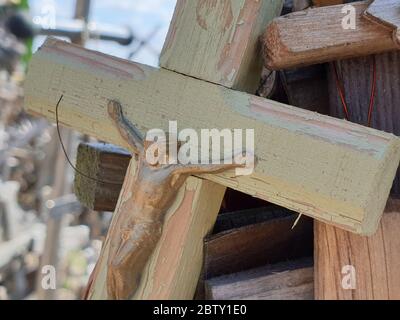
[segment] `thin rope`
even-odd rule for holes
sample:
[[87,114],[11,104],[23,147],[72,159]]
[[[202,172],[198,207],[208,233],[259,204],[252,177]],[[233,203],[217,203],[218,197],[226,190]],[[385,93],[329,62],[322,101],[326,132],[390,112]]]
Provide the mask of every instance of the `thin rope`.
[[82,172],[75,167],[70,159],[67,154],[66,149],[63,143],[61,135],[59,126],[58,109],[61,102],[63,98],[62,94],[58,101],[55,109],[56,117],[56,125],[58,137],[64,154],[69,165],[73,168],[75,172],[88,179],[105,184],[121,185],[122,183],[120,182],[100,180],[89,176],[86,174]]
[[[374,108],[376,93],[377,72],[375,55],[374,57],[373,55],[373,72],[370,98],[368,112],[368,126],[371,127],[372,121],[372,116]],[[343,108],[343,110],[345,114],[346,120],[350,121],[350,118],[348,110],[349,110],[348,106],[346,102],[344,88],[343,83],[340,81],[338,72],[337,67],[335,62],[333,62],[333,65],[336,83],[337,88]]]
[[374,106],[375,97],[376,85],[377,78],[376,71],[376,63],[375,56],[373,56],[373,78],[371,92],[370,98],[370,102],[368,114],[368,126],[371,126],[372,118],[372,114]]
[[344,89],[339,79],[338,71],[337,69],[336,62],[333,62],[334,73],[335,75],[336,84],[339,94],[341,100],[345,115],[347,121],[348,120],[350,119],[348,110],[347,105],[344,94]]

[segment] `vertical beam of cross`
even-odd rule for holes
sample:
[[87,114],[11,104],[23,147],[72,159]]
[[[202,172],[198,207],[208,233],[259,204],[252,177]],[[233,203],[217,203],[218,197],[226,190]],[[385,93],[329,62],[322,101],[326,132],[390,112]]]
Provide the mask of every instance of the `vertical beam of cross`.
[[[258,38],[269,21],[280,13],[284,1],[272,1],[230,0],[218,1],[214,8],[210,3],[198,0],[190,1],[178,0],[160,60],[161,67],[232,88],[255,93],[260,78],[262,65],[258,57]],[[190,176],[179,192],[177,199],[167,214],[161,239],[143,273],[143,279],[133,299],[189,299],[193,298],[202,265],[203,249],[203,237],[212,230],[225,192],[225,187],[212,182]],[[108,248],[106,239],[106,246],[103,250],[89,294],[90,299],[107,299],[106,279]],[[136,168],[133,160],[126,175],[133,175]],[[188,40],[187,34],[192,35]],[[113,220],[119,218],[114,216]]]

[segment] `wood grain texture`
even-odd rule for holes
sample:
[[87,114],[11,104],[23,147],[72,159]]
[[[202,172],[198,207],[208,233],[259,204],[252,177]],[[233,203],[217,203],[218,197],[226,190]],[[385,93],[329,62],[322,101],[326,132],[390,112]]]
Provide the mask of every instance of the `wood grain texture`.
[[[96,143],[81,143],[78,148],[76,166],[79,172],[83,173],[85,177],[79,173],[75,173],[74,187],[74,192],[81,203],[90,209],[97,211],[114,211],[122,186],[123,182],[131,157],[130,153],[124,149],[110,144]],[[92,179],[87,178],[88,175]]]
[[[198,276],[201,270],[203,251],[203,242],[196,239],[201,239],[212,229],[216,217],[215,212],[219,209],[225,188],[209,181],[190,177],[180,191],[177,199],[167,214],[161,238],[150,261],[144,271],[143,279],[138,290],[133,299],[187,299],[194,294]],[[90,299],[107,299],[106,280],[107,264],[109,241],[104,244],[104,252],[95,271],[96,281],[88,295]],[[204,197],[204,192],[208,195],[211,190],[214,197]]]
[[351,3],[356,12],[355,29],[343,29],[342,21],[348,12],[342,12],[344,5],[313,8],[293,13],[274,19],[267,28],[263,40],[263,48],[265,63],[270,70],[291,68],[348,58],[361,56],[393,50],[398,48],[392,39],[392,34],[391,30],[383,28],[369,21],[363,17],[363,13],[367,8],[369,1]]
[[214,278],[206,281],[206,299],[223,300],[309,300],[313,299],[314,293],[313,274],[312,261],[307,259],[305,260],[295,261],[266,266],[261,268],[248,270],[242,272]]
[[[400,299],[400,258],[399,254],[400,240],[399,234],[400,226],[400,205],[399,200],[389,200],[378,230],[373,237],[364,237],[353,234],[322,223],[316,223],[314,231],[315,265],[315,299],[323,299],[357,300],[372,299]],[[342,268],[347,265],[352,265],[355,269],[355,290],[342,288],[342,279],[346,276],[342,272]]]
[[393,30],[393,39],[396,44],[400,49],[400,2],[397,0],[374,0],[367,9],[364,13],[364,17],[384,27],[387,27]]
[[194,0],[190,1],[178,0],[167,37],[160,58],[161,67],[201,79],[243,91],[255,93],[260,80],[262,65],[259,42],[259,37],[269,22],[281,12],[283,4],[283,0],[234,0]]
[[[312,219],[303,216],[294,229],[292,227],[297,217],[292,211],[275,205],[264,203],[264,207],[229,212],[219,213],[212,234],[205,238],[205,255],[203,267],[195,295],[195,299],[205,299],[204,280],[230,273],[243,271],[247,269],[260,267],[264,265],[312,255],[313,242],[312,231]],[[230,190],[226,191],[225,198]]]
[[279,215],[275,218],[241,227],[228,230],[208,236],[205,241],[204,278],[208,279],[230,273],[233,273],[281,261],[290,260],[312,255],[312,223],[311,219],[305,217],[300,220],[295,228],[291,229],[298,215],[289,214],[290,210],[286,210],[286,212]]
[[[400,104],[400,98],[398,89],[400,86],[400,51],[394,51],[376,55],[343,60],[335,62],[344,90],[350,121],[364,125],[368,125],[368,114],[373,76],[373,70],[374,58],[376,65],[376,92],[371,121],[371,126],[376,129],[392,133],[400,137],[400,110],[398,107]],[[331,64],[328,69],[329,95],[329,113],[330,115],[341,119],[345,117],[341,100],[338,91],[334,70]],[[400,198],[400,176],[398,171],[391,190],[391,197]]]
[[200,175],[207,179],[330,223],[336,224],[356,233],[370,234],[375,231],[386,202],[400,158],[399,139],[393,135],[350,123],[215,85],[163,69],[157,69],[115,58],[50,38],[32,58],[25,85],[25,107],[29,112],[42,115],[54,121],[56,103],[62,93],[64,98],[59,108],[59,120],[61,124],[118,145],[126,146],[107,115],[106,107],[108,99],[119,99],[128,118],[143,132],[147,129],[156,127],[167,129],[169,120],[177,120],[179,128],[192,128],[198,131],[202,128],[232,128],[255,129],[255,145],[258,162],[253,175],[236,177],[232,171],[213,175]]

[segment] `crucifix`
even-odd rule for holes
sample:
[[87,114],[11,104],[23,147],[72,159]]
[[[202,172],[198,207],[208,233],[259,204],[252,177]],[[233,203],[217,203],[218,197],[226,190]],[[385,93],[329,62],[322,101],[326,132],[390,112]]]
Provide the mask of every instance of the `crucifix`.
[[[258,81],[261,64],[257,50],[258,37],[268,21],[280,11],[282,2],[241,0],[239,4],[229,0],[213,3],[198,1],[178,1],[161,58],[161,69],[125,61],[49,38],[32,59],[25,87],[25,105],[29,111],[55,120],[55,105],[62,93],[64,98],[60,107],[59,118],[60,123],[101,139],[129,148],[129,144],[118,129],[109,113],[109,101],[119,101],[124,117],[141,133],[152,128],[165,128],[168,119],[174,119],[185,126],[198,130],[202,128],[250,128],[255,130],[255,151],[258,161],[255,171],[249,176],[238,177],[230,170],[217,173],[197,173],[186,179],[164,217],[163,230],[156,244],[146,246],[152,250],[149,258],[134,272],[139,280],[130,273],[130,284],[121,296],[115,294],[118,290],[108,290],[113,277],[109,275],[109,257],[114,257],[111,233],[120,216],[125,193],[133,190],[122,190],[115,211],[111,228],[103,248],[101,257],[93,275],[88,297],[94,299],[122,297],[137,298],[192,298],[201,266],[203,237],[211,229],[220,205],[225,187],[233,188],[360,234],[370,234],[375,231],[387,199],[400,156],[399,139],[389,134],[258,97],[238,90],[254,92]],[[137,168],[132,159],[125,177],[124,187],[135,177]]]
[[[161,237],[163,222],[166,213],[177,195],[178,191],[189,175],[205,173],[215,173],[243,166],[242,164],[231,161],[227,164],[172,164],[150,163],[146,158],[147,150],[155,143],[160,145],[156,149],[161,157],[161,141],[150,143],[146,141],[128,119],[124,117],[121,105],[115,101],[109,101],[108,106],[108,113],[118,129],[122,138],[126,141],[137,161],[137,166],[135,175],[127,177],[124,182],[123,191],[120,196],[119,204],[115,212],[117,219],[112,225],[109,232],[110,248],[107,266],[107,287],[108,297],[112,299],[128,299],[134,294],[141,280],[141,273]],[[171,156],[168,151],[166,157]],[[132,165],[136,165],[134,159]]]

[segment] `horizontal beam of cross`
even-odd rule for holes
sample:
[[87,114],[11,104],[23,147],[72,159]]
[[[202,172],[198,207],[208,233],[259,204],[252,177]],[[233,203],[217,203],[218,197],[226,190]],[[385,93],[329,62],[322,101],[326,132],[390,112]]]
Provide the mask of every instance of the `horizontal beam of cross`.
[[259,160],[253,175],[236,177],[233,171],[214,175],[200,175],[202,177],[327,222],[337,224],[350,231],[365,234],[374,232],[384,208],[400,157],[400,140],[393,135],[344,121],[324,116],[192,78],[163,69],[159,69],[119,59],[49,38],[32,59],[25,85],[25,106],[28,111],[45,116],[54,122],[56,102],[64,95],[59,111],[59,119],[61,124],[117,145],[126,146],[107,114],[107,103],[109,99],[118,99],[124,107],[124,113],[143,132],[152,128],[168,129],[168,120],[177,120],[179,128],[191,128],[198,130],[205,128],[238,128],[255,130],[255,152]]

